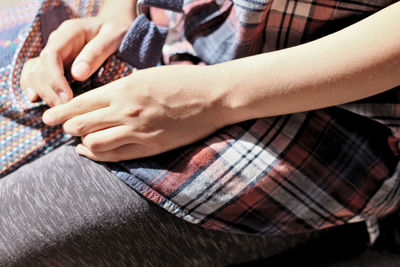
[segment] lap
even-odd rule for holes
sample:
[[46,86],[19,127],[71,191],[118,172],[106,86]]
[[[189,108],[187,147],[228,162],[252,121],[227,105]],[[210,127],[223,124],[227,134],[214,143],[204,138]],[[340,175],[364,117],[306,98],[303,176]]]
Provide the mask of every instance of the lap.
[[222,129],[211,136],[194,144],[150,158],[109,164],[118,176],[149,199],[186,220],[197,223],[207,228],[264,235],[294,234],[341,225],[351,222],[370,220],[385,216],[397,208],[400,194],[396,186],[400,180],[397,154],[392,150],[396,141],[388,127],[364,116],[336,107],[328,109],[277,117],[264,118],[235,125]]
[[[77,156],[69,146],[64,146],[0,180],[0,259],[0,263],[33,263],[55,265],[82,263],[103,263],[114,261],[147,265],[162,263],[196,265],[233,263],[270,255],[297,243],[301,238],[278,238],[254,237],[217,232],[201,228],[183,221],[148,202],[99,165]],[[266,232],[265,225],[269,223],[273,233],[277,233],[275,225],[282,226],[287,221],[289,230],[303,230],[304,220],[309,226],[307,230],[321,226],[341,223],[365,210],[373,214],[377,213],[376,208],[364,209],[367,203],[378,203],[378,201],[369,201],[385,180],[389,180],[386,174],[376,179],[371,175],[359,178],[353,172],[362,173],[372,165],[364,160],[386,159],[386,153],[378,154],[383,150],[374,135],[361,134],[358,125],[351,127],[340,123],[334,124],[331,120],[316,116],[317,123],[321,119],[340,128],[351,129],[340,136],[331,134],[337,138],[309,138],[320,131],[318,123],[302,127],[307,130],[301,136],[296,130],[296,142],[278,151],[283,163],[288,162],[303,173],[297,176],[288,168],[279,168],[288,172],[281,174],[285,188],[295,188],[290,192],[267,189],[270,198],[260,195],[262,205],[249,209],[247,219],[233,220],[239,230],[248,229],[255,224],[255,230]],[[169,197],[170,187],[165,187],[165,192],[161,190],[160,195],[175,199],[177,206],[186,207],[187,199],[192,199],[188,210],[197,215],[210,211],[210,218],[216,221],[215,225],[221,225],[233,214],[246,214],[237,210],[242,204],[252,202],[257,189],[275,188],[271,171],[264,175],[266,168],[264,158],[272,160],[271,170],[278,166],[276,154],[265,153],[266,148],[273,150],[277,147],[268,136],[261,142],[253,136],[246,135],[245,144],[261,143],[264,157],[255,156],[262,164],[257,167],[260,179],[253,182],[254,171],[245,170],[252,176],[248,179],[243,178],[243,169],[237,168],[237,184],[247,187],[243,180],[252,185],[264,179],[264,185],[237,197],[236,202],[229,199],[219,204],[211,197],[212,191],[199,192],[201,181],[208,190],[211,178],[189,183],[182,179],[182,183],[194,186],[184,191],[175,190]],[[189,158],[194,166],[211,166],[210,176],[227,169],[224,175],[229,176],[236,166],[247,166],[256,160],[243,161],[244,157],[231,149],[208,149],[212,146],[207,144],[204,150],[210,151],[211,157],[182,154],[181,158],[166,156],[175,162],[165,167],[165,156],[161,158],[161,167],[158,160],[152,162],[147,159],[133,165],[134,171],[126,182],[132,181],[131,176],[145,175],[141,181],[149,180],[149,185],[153,184],[154,172],[169,170],[171,175],[164,175],[174,186],[186,162],[183,158]],[[233,165],[204,164],[204,159],[215,158],[215,151]],[[332,169],[346,169],[351,170],[341,180],[331,173]],[[358,161],[348,152],[350,147],[354,147],[351,151],[369,155]],[[379,164],[390,173],[396,164],[391,161]],[[315,198],[315,191],[309,184],[318,186],[324,197]],[[377,195],[382,198],[390,194],[394,182],[387,185],[386,194]],[[333,223],[326,218],[331,214],[341,218]],[[324,215],[325,209],[330,212],[321,224],[318,216]],[[349,146],[365,139],[365,146]],[[297,200],[312,198],[312,204],[303,203]],[[342,205],[347,214],[336,208],[336,203]],[[366,194],[360,194],[358,188],[367,188]],[[231,154],[240,160],[241,165],[232,160]],[[315,179],[308,184],[304,183],[306,177]],[[365,186],[365,180],[375,182],[370,186]],[[221,190],[216,186],[215,195],[219,195]],[[215,210],[222,211],[220,216],[215,216]],[[259,129],[255,127],[250,129],[258,134]],[[341,147],[331,140],[339,140]],[[299,160],[299,155],[305,155],[304,160]],[[295,192],[297,199],[289,198]],[[169,210],[178,213],[175,206]],[[314,148],[319,148],[321,153],[316,153]],[[322,199],[328,199],[329,203],[323,203]],[[311,156],[319,161],[308,160]],[[151,190],[146,186],[138,185],[147,190]],[[318,169],[320,161],[325,164]],[[288,219],[286,214],[295,215]],[[165,202],[167,206],[172,207],[171,203]],[[225,142],[227,136],[220,139]],[[279,214],[270,210],[279,210]],[[281,143],[283,138],[276,138]],[[294,132],[291,126],[289,132]],[[222,179],[216,176],[214,180]],[[358,137],[353,139],[349,135]],[[300,161],[302,165],[295,165]]]
[[100,165],[77,155],[73,146],[63,146],[58,149],[16,171],[0,180],[0,265],[35,265],[62,266],[76,264],[108,265],[116,262],[123,266],[135,264],[142,266],[163,265],[169,264],[173,266],[179,265],[202,266],[207,264],[218,265],[232,264],[268,256],[285,250],[309,239],[312,234],[288,237],[258,237],[225,233],[202,228],[179,219],[141,197],[120,180]]

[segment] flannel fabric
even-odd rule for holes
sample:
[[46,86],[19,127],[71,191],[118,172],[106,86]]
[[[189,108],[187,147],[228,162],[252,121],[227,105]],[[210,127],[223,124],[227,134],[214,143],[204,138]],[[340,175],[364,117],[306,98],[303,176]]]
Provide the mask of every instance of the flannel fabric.
[[[213,64],[225,61],[294,46],[314,40],[344,28],[364,18],[397,1],[391,0],[360,0],[354,1],[320,0],[313,1],[309,0],[186,0],[184,5],[185,21],[180,30],[184,33],[185,46],[177,46],[176,48],[181,55],[185,50],[194,52],[200,59],[208,64]],[[160,18],[153,18],[160,24],[166,24],[165,15]],[[179,14],[174,13],[169,16],[178,21]],[[162,13],[159,9],[154,13]]]
[[[399,91],[395,88],[383,94],[354,103],[310,112],[255,120],[228,127],[195,144],[154,157],[108,165],[126,183],[149,199],[181,218],[208,228],[242,233],[268,235],[299,233],[368,219],[372,242],[378,233],[373,220],[392,212],[398,207],[399,191]],[[301,44],[319,38],[348,26],[389,5],[395,1],[269,1],[239,0],[227,1],[194,0],[185,2],[185,22],[173,35],[165,49],[167,62],[186,60],[195,64],[201,62],[211,64]],[[160,23],[167,23],[164,16],[156,17],[163,11],[153,10],[152,18]],[[177,14],[171,14],[170,19],[177,20]]]
[[[386,215],[398,207],[399,195],[399,128],[398,89],[392,89],[386,93],[357,102],[337,107],[304,113],[248,121],[222,129],[208,138],[191,145],[157,156],[139,160],[107,164],[108,168],[145,197],[183,219],[213,229],[251,234],[274,235],[288,233],[298,233]],[[295,45],[318,38],[347,26],[389,5],[391,1],[313,1],[198,0],[184,2],[185,23],[169,36],[175,38],[165,48],[172,59],[182,59],[211,64]],[[41,47],[33,50],[29,44],[32,38],[27,38],[22,46],[15,54],[16,61],[5,69],[7,83],[2,88],[2,96],[11,87],[10,102],[2,102],[2,108],[11,108],[20,93],[18,78],[23,61],[39,52]],[[15,144],[14,136],[24,137],[24,132],[13,133],[5,131],[1,134],[10,142],[2,144],[6,148]],[[121,69],[123,62],[113,61],[101,73]],[[87,9],[71,0],[71,4],[79,12]],[[37,29],[31,27],[33,37],[40,39],[36,33]],[[1,122],[11,122],[2,115]],[[11,149],[15,154],[19,147]],[[14,122],[19,126],[26,124]]]

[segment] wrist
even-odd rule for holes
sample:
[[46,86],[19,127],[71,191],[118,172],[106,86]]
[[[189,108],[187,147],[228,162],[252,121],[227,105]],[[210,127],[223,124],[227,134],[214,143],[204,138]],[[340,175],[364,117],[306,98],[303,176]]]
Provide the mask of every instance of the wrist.
[[244,85],[240,82],[247,80],[241,77],[237,77],[238,72],[232,72],[226,63],[219,64],[210,66],[210,71],[215,76],[212,80],[213,84],[210,88],[212,88],[211,97],[215,107],[219,115],[223,119],[225,126],[248,120],[254,118],[247,112],[250,90],[248,91],[249,95],[241,94]]

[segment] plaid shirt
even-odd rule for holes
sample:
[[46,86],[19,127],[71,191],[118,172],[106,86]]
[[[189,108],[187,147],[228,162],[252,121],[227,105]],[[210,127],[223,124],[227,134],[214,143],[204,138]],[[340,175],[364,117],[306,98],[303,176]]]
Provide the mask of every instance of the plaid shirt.
[[[248,121],[222,129],[211,136],[192,145],[149,158],[107,165],[125,182],[144,196],[179,217],[207,228],[235,232],[265,235],[290,234],[299,233],[357,221],[373,219],[391,213],[397,208],[399,199],[399,122],[398,89],[393,89],[385,93],[355,103],[314,111]],[[172,40],[165,46],[166,62],[186,60],[211,64],[297,45],[319,38],[348,26],[387,6],[396,1],[319,1],[209,0],[185,1],[185,22],[172,36]],[[371,234],[378,234],[372,229]]]
[[[399,109],[397,103],[400,95],[397,88],[384,93],[361,101],[327,109],[248,121],[222,129],[211,136],[194,144],[146,159],[107,164],[110,169],[129,185],[144,196],[179,217],[207,228],[249,234],[272,235],[303,232],[363,220],[373,222],[373,218],[386,215],[398,208],[399,194]],[[164,47],[167,61],[191,60],[195,63],[203,62],[210,64],[304,43],[343,28],[388,5],[389,1],[360,2],[318,1],[311,2],[301,1],[198,1],[185,2],[186,21],[177,31],[171,34],[169,44]],[[11,82],[17,93],[21,63],[0,68],[3,109],[14,107],[9,113],[14,116],[21,109],[13,106],[16,102],[14,94],[9,94]],[[40,51],[37,26],[33,31],[15,59],[36,55]],[[28,120],[22,116],[20,121],[12,122],[19,128],[4,128],[4,147],[9,148],[12,139],[28,135],[22,125]],[[7,45],[21,42],[18,37],[0,43],[7,48],[2,55],[6,63],[10,59],[4,56],[14,52],[15,48]],[[0,17],[0,24],[16,31],[22,27],[26,18],[17,25],[9,19],[2,21]],[[124,64],[114,60],[105,73],[120,70]],[[3,127],[14,118],[7,113],[2,113],[8,117],[0,117]],[[86,13],[98,5],[88,5],[86,9],[79,6],[78,12]],[[43,129],[34,128],[32,136],[43,136]],[[27,113],[27,119],[38,118],[37,113]],[[33,15],[35,4],[29,12]],[[54,132],[62,135],[61,129]],[[17,134],[9,134],[14,130]]]

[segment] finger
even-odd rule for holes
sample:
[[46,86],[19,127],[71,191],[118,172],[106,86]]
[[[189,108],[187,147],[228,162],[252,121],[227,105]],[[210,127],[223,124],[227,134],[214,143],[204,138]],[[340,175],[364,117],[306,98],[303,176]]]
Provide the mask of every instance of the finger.
[[38,95],[36,91],[32,86],[32,82],[35,78],[36,73],[35,70],[36,70],[35,66],[37,62],[37,58],[33,59],[30,59],[25,63],[21,72],[20,85],[25,94],[30,101],[35,101],[38,99]]
[[32,100],[35,100],[40,97],[45,103],[51,107],[56,105],[60,103],[60,101],[58,97],[53,90],[49,87],[47,83],[41,81],[38,77],[33,77],[31,80],[30,85],[31,90],[35,90],[34,91],[37,96],[37,97]]
[[92,151],[99,152],[104,152],[108,151],[113,150],[124,145],[132,143],[136,143],[135,140],[139,139],[134,137],[131,127],[127,126],[116,126],[118,127],[113,127],[105,129],[100,131],[94,132],[82,137],[82,144],[87,148]]
[[112,28],[105,25],[101,29],[97,35],[88,43],[84,47],[75,60],[72,66],[71,71],[73,78],[79,81],[83,81],[89,78],[105,61],[109,57],[116,52],[122,39],[122,36]]
[[[35,100],[40,96],[48,105],[52,106],[69,101],[73,96],[72,91],[64,75],[64,66],[69,66],[84,46],[87,41],[91,39],[97,34],[100,25],[95,19],[74,19],[63,22],[50,36],[48,41],[39,58],[35,59],[34,65],[32,60],[28,61],[24,66],[24,70],[28,70],[26,75],[21,75],[21,85],[30,100]],[[32,85],[34,80],[39,80],[38,84]],[[34,76],[29,73],[34,71]],[[51,90],[55,92],[55,95],[51,93]]]
[[144,146],[139,144],[131,144],[120,147],[110,151],[102,152],[95,152],[90,150],[82,144],[79,144],[76,149],[77,153],[81,155],[89,158],[96,161],[107,162],[117,162],[127,160],[135,159],[144,157],[151,156],[148,149]]
[[51,87],[53,87],[60,99],[62,104],[73,98],[73,93],[65,76],[65,66],[69,66],[79,53],[84,46],[86,41],[94,36],[93,32],[89,29],[96,28],[93,20],[85,19],[72,19],[64,21],[55,31],[53,31],[50,35],[47,43],[40,55],[41,63],[41,67],[43,67],[46,73],[45,74],[51,76]]
[[74,117],[80,115],[102,108],[109,106],[110,100],[109,102],[107,91],[108,87],[106,86],[101,87],[87,92],[74,98],[69,102],[62,105],[59,105],[47,110],[43,115],[42,119],[44,123],[50,126],[61,124]]
[[108,128],[116,126],[120,123],[119,122],[115,115],[117,113],[109,107],[105,107],[107,108],[102,108],[74,117],[67,121],[63,124],[63,128],[65,132],[73,136],[85,136],[91,133]]
[[41,85],[38,83],[33,83],[33,85],[38,95],[48,106],[53,107],[57,105],[61,104],[61,101],[57,95],[52,89],[52,88],[46,85]]
[[28,87],[24,90],[26,93],[26,95],[29,100],[29,101],[34,102],[38,100],[39,98],[38,94],[37,93],[33,88]]
[[68,63],[71,63],[76,57],[84,46],[86,42],[92,38],[96,34],[97,30],[97,23],[90,19],[73,19],[65,21],[54,31],[50,34],[48,42],[46,45],[45,49],[50,49],[57,52],[61,57],[63,61],[67,61],[72,60]]
[[[69,84],[64,75],[64,69],[63,62],[62,58],[58,55],[56,51],[50,50],[44,50],[41,54],[41,61],[44,74],[49,76],[45,78],[48,80],[48,85],[55,94],[56,98],[46,90],[41,90],[37,87],[37,91],[40,97],[44,100],[46,98],[50,98],[53,104],[59,104],[68,102],[73,97],[73,93],[71,88],[70,88]],[[43,77],[37,77],[37,79],[41,79]],[[48,97],[44,95],[49,94]],[[49,104],[48,102],[45,103]]]

